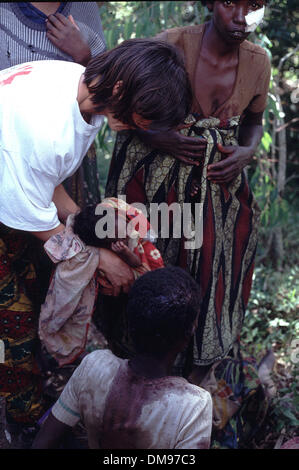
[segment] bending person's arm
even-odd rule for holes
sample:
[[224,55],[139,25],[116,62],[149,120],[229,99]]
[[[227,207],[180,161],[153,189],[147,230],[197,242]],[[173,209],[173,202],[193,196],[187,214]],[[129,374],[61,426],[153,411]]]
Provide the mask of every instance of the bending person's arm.
[[64,230],[65,226],[64,225],[60,223],[57,227],[51,230],[47,231],[40,231],[34,232],[36,231],[31,231],[30,233],[35,236],[41,240],[45,242],[54,235],[55,235],[63,230]]
[[[67,218],[70,214],[78,212],[81,209],[76,204],[70,197],[65,190],[62,184],[61,184],[55,188],[53,196],[53,201],[57,209],[59,219],[64,222],[65,222]],[[53,229],[46,231],[32,231],[31,233],[38,238],[45,242],[51,237],[62,231],[65,227],[63,223],[61,223]]]
[[65,223],[67,219],[67,218],[70,214],[74,214],[79,211],[80,211],[80,207],[73,201],[64,188],[62,184],[60,184],[60,185],[56,187],[52,199],[57,209],[59,219],[63,222]]
[[[120,257],[108,249],[100,248],[100,257],[99,268],[104,274],[112,286],[106,292],[105,289],[100,290],[103,294],[117,296],[122,292],[127,294],[134,281],[134,276],[132,271],[126,263],[120,259]],[[59,218],[63,221],[66,221],[68,215],[78,212],[80,209],[68,195],[63,186],[60,185],[54,190],[53,201],[57,209]],[[51,230],[47,231],[31,231],[32,234],[45,242],[51,237],[64,230],[65,226],[62,222],[58,226]]]

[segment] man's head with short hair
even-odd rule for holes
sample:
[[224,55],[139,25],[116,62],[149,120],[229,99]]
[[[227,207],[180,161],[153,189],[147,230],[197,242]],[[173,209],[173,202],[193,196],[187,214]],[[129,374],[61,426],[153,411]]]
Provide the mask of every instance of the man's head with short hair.
[[87,86],[97,113],[107,109],[112,111],[114,118],[129,126],[136,127],[136,122],[133,118],[134,114],[147,121],[151,122],[149,128],[171,129],[183,122],[190,110],[192,99],[191,87],[180,52],[174,46],[162,41],[143,39],[131,39],[125,41],[113,49],[95,57],[88,63],[84,75],[84,82]]
[[160,358],[166,356],[168,352],[183,348],[192,337],[200,308],[201,299],[199,286],[186,271],[178,267],[165,267],[145,274],[136,281],[130,291],[128,299],[127,311],[128,317],[129,333],[137,354],[151,356]]

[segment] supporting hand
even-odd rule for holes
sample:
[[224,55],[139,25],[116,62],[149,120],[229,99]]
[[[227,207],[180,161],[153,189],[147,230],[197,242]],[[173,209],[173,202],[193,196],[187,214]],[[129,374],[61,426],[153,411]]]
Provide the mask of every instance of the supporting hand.
[[[204,154],[206,148],[207,142],[204,138],[184,136],[179,132],[174,130],[161,132],[155,131],[142,131],[138,130],[138,135],[143,142],[155,149],[157,149],[164,153],[168,154],[187,164],[199,165],[199,160]],[[181,126],[181,128],[191,126],[189,125]]]
[[[105,276],[112,285],[112,295],[117,296],[121,293],[129,293],[130,288],[134,281],[134,276],[132,271],[128,265],[123,261],[122,261],[118,255],[107,249],[101,247],[100,252],[100,259],[98,268],[103,272]],[[101,288],[101,292],[106,295],[111,295],[111,289],[107,289],[107,291],[103,288]]]
[[229,183],[239,175],[242,171],[250,162],[252,158],[253,154],[251,147],[235,146],[225,146],[218,144],[218,149],[222,154],[223,158],[220,162],[214,163],[208,166],[207,170],[207,178],[211,181],[218,184],[225,183]]

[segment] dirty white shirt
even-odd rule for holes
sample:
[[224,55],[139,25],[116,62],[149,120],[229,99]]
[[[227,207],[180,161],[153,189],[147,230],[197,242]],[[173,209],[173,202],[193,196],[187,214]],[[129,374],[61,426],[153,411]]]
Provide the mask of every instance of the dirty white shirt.
[[86,68],[78,64],[70,62],[46,60],[25,63],[0,71],[0,222],[12,228],[28,231],[44,231],[53,229],[59,225],[56,207],[52,201],[53,194],[56,187],[77,170],[103,123],[103,116],[93,115],[90,124],[84,120],[79,108],[77,97],[79,81]]
[[203,389],[187,382],[184,378],[171,376],[154,379],[150,379],[134,374],[128,365],[128,361],[118,358],[108,350],[97,350],[86,356],[80,365],[75,371],[52,410],[53,415],[60,421],[70,426],[74,426],[81,418],[86,426],[90,448],[117,449],[200,449],[209,448],[212,422],[212,402],[210,394]]

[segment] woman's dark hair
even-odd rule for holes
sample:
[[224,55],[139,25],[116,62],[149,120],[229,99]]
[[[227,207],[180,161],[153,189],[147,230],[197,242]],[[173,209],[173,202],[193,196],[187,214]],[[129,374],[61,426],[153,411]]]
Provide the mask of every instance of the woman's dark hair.
[[[153,121],[150,128],[159,128],[163,129],[173,128],[183,122],[190,110],[192,99],[191,87],[180,52],[174,46],[162,41],[142,39],[131,39],[123,42],[112,50],[103,53],[91,59],[86,68],[84,76],[84,82],[92,95],[91,100],[95,105],[98,112],[102,111],[106,108],[110,109],[115,118],[126,124],[136,127],[132,117],[134,112],[148,120]],[[122,82],[116,94],[112,96],[113,88],[117,82]],[[90,84],[95,80],[94,85]]]
[[161,268],[143,275],[135,282],[129,293],[127,309],[129,333],[137,353],[148,354],[152,356],[160,357],[172,349],[183,339],[190,338],[195,320],[200,308],[201,299],[199,286],[186,271],[178,267]]

